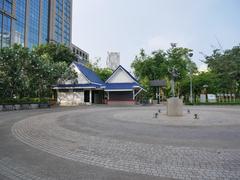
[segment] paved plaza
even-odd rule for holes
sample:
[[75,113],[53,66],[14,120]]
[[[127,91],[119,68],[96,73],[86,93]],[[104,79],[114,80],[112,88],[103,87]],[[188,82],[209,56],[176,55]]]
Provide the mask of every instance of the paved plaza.
[[[70,108],[60,108],[24,111],[0,112],[0,179],[45,180],[86,179],[115,180],[168,179],[240,179],[240,106],[186,106],[182,117],[167,117],[165,105],[157,106],[110,107],[106,106],[85,106]],[[194,119],[194,114],[198,114],[199,119]],[[160,111],[156,119],[153,114]]]

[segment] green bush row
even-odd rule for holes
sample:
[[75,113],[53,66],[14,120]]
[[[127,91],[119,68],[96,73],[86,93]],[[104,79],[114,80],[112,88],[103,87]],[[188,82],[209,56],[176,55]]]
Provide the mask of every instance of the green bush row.
[[211,102],[205,103],[199,103],[201,102],[193,103],[194,104],[187,102],[184,104],[188,105],[240,105],[240,101],[238,100],[234,102],[221,102],[209,103]]
[[27,97],[19,99],[8,98],[4,99],[0,99],[0,104],[26,104],[41,103],[48,103],[50,99],[48,98],[30,98]]

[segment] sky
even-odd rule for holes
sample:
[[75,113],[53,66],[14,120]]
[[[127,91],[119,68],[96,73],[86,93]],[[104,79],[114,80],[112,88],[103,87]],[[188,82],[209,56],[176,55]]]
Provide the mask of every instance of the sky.
[[166,50],[170,47],[170,43],[174,42],[179,46],[193,49],[194,56],[191,59],[196,63],[200,70],[204,70],[207,66],[201,62],[204,58],[201,52],[209,56],[214,48],[228,49],[240,43],[240,0],[73,0],[73,11],[72,42],[90,54],[90,59],[94,62],[97,58],[101,58],[100,67],[106,67],[107,51],[120,52],[120,62],[127,70],[132,71],[130,66],[135,57],[139,53],[142,48],[149,54],[153,51],[160,49]]

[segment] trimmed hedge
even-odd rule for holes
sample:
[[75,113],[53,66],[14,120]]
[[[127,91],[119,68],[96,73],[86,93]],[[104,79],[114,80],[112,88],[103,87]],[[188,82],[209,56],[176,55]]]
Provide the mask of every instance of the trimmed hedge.
[[199,103],[201,102],[193,103],[194,104],[187,102],[186,101],[185,105],[240,105],[240,100],[236,100],[235,102],[221,102],[209,103],[211,102],[207,103],[208,102],[204,103]]
[[48,98],[31,98],[25,97],[27,98],[17,99],[0,99],[0,105],[7,105],[22,104],[33,104],[37,103],[35,104],[40,103],[47,103],[51,100]]

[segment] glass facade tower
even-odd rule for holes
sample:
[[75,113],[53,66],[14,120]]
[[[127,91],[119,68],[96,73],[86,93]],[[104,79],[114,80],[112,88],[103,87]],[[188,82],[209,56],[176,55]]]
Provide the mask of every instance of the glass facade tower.
[[58,43],[60,42],[65,44],[69,46],[71,43],[71,34],[72,14],[72,0],[57,0],[53,3],[51,3],[50,17],[52,18],[50,22],[52,25],[50,28],[50,41],[53,41]]
[[14,43],[17,43],[30,48],[37,45],[42,44],[49,42],[61,43],[65,44],[70,47],[71,45],[72,4],[72,0],[0,0],[0,48],[3,47],[9,46]]
[[39,27],[41,27],[40,32],[41,32],[40,37],[40,43],[47,43],[49,38],[48,39],[49,26],[48,28],[49,18],[49,0],[42,0],[41,3],[41,14],[42,14],[40,22],[41,26]]
[[3,47],[7,47],[11,45],[12,31],[12,26],[14,19],[14,4],[13,0],[0,0],[0,48]]
[[26,1],[20,0],[16,0],[16,4],[19,6],[16,8],[16,14],[17,20],[14,22],[16,23],[15,26],[15,35],[14,42],[22,45],[23,46],[24,46],[25,32],[25,22],[26,6]]
[[27,37],[27,46],[31,48],[32,46],[40,44],[39,43],[39,32],[40,10],[40,0],[29,0],[28,12],[27,21],[28,19],[27,32],[28,32]]

